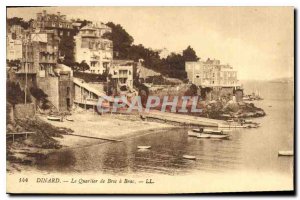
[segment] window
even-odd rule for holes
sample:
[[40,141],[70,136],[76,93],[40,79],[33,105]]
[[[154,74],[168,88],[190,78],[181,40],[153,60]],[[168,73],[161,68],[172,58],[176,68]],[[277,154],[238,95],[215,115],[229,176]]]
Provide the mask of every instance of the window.
[[70,93],[70,87],[67,87],[67,94],[69,97]]
[[127,80],[127,78],[120,78],[119,80],[121,84],[125,84]]
[[127,75],[128,71],[129,70],[120,70],[119,72],[120,76],[125,75]]

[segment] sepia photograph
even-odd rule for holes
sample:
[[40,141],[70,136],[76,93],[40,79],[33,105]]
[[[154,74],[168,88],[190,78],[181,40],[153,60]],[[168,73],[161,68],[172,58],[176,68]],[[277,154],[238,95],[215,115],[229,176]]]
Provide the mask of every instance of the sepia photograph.
[[193,194],[205,193],[226,194],[230,193],[283,192],[293,193],[295,189],[294,148],[295,128],[294,83],[294,7],[207,7],[195,6],[175,7],[59,6],[37,7],[8,7],[6,13],[6,191],[10,194]]

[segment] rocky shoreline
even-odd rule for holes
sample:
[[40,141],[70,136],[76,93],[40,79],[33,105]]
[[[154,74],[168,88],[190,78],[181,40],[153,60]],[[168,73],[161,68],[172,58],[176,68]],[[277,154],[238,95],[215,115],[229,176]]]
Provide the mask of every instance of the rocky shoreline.
[[49,152],[56,149],[59,149],[63,146],[54,138],[62,138],[63,136],[72,132],[72,130],[63,128],[58,128],[44,122],[37,117],[30,119],[29,118],[23,119],[16,119],[12,122],[11,120],[7,126],[7,133],[22,132],[26,131],[35,133],[31,134],[25,141],[22,135],[15,138],[14,143],[11,138],[7,137],[7,147],[6,145],[7,153],[7,171],[19,170],[17,165],[32,165],[37,159],[41,159],[46,157]]
[[203,108],[203,112],[200,115],[203,117],[222,120],[234,119],[234,118],[238,119],[247,118],[253,118],[262,117],[266,115],[265,111],[261,108],[257,107],[252,103],[242,102],[227,102],[226,104],[222,104],[222,102],[218,101],[213,101],[209,103]]

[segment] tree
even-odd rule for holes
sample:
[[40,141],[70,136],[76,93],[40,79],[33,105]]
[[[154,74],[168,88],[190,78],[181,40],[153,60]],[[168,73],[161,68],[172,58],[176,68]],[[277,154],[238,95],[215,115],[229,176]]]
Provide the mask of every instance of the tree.
[[183,50],[183,57],[185,61],[198,61],[199,59],[196,54],[196,53],[193,48],[190,47],[192,46],[188,46],[187,49]]
[[35,87],[31,87],[30,90],[31,95],[37,99],[39,101],[40,101],[48,97],[48,96],[42,89]]
[[139,59],[143,59],[144,61],[144,65],[150,68],[155,69],[160,68],[158,67],[162,65],[162,60],[161,60],[158,52],[148,48],[146,48],[141,44],[137,45],[132,45],[129,50],[128,57],[128,58],[137,62]]
[[25,30],[29,28],[31,23],[34,20],[32,19],[28,20],[30,21],[24,21],[23,18],[15,17],[11,18],[7,18],[7,25],[10,26],[15,25],[19,25],[25,29]]
[[183,56],[179,54],[173,53],[171,53],[165,60],[165,62],[169,70],[184,70],[185,68],[185,60]]
[[16,67],[18,71],[20,69],[21,65],[21,61],[19,60],[7,60],[9,59],[6,60],[7,66],[12,67]]
[[48,95],[41,89],[36,87],[31,87],[30,90],[31,95],[37,99],[37,101],[41,102],[41,108],[44,109],[48,109],[51,107],[48,104],[49,100],[47,99]]
[[80,29],[90,23],[93,23],[91,21],[87,20],[81,20],[79,19],[75,22],[81,23],[80,28]]
[[86,62],[84,59],[79,65],[79,70],[81,71],[85,71],[90,69],[90,67]]
[[119,24],[115,24],[112,22],[108,22],[106,25],[110,27],[112,30],[112,32],[110,33],[106,33],[102,36],[105,38],[109,39],[113,41],[113,50],[115,53],[115,57],[119,58],[120,59],[127,59],[128,57],[129,50],[134,40],[132,36],[128,34],[124,28]]
[[75,43],[73,38],[65,36],[63,37],[62,37],[59,43],[59,49],[60,55],[64,57],[64,59],[59,61],[62,63],[68,66],[71,66],[74,62],[74,56],[73,52],[75,47]]
[[[8,80],[6,84],[6,94],[7,102],[8,102],[13,105],[21,103],[24,103],[25,99],[24,98],[25,94],[23,90],[21,88],[19,84],[19,83],[11,81]],[[27,94],[26,98],[27,102],[31,102],[31,99],[29,94],[27,92]]]

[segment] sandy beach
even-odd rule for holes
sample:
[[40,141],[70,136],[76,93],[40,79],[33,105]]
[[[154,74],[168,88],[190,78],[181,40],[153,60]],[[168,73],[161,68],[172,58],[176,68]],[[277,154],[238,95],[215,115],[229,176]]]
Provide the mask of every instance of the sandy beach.
[[56,138],[64,147],[83,146],[96,143],[99,143],[99,140],[90,138],[91,137],[102,139],[105,141],[106,139],[111,140],[122,140],[142,134],[146,132],[161,129],[169,128],[173,128],[173,125],[155,122],[143,121],[136,115],[110,114],[100,115],[90,112],[82,112],[78,113],[74,113],[71,117],[74,121],[70,121],[64,120],[63,122],[53,121],[49,121],[46,116],[38,116],[43,120],[48,123],[54,126],[72,129],[75,132],[71,133],[79,136],[66,135],[62,138]]

